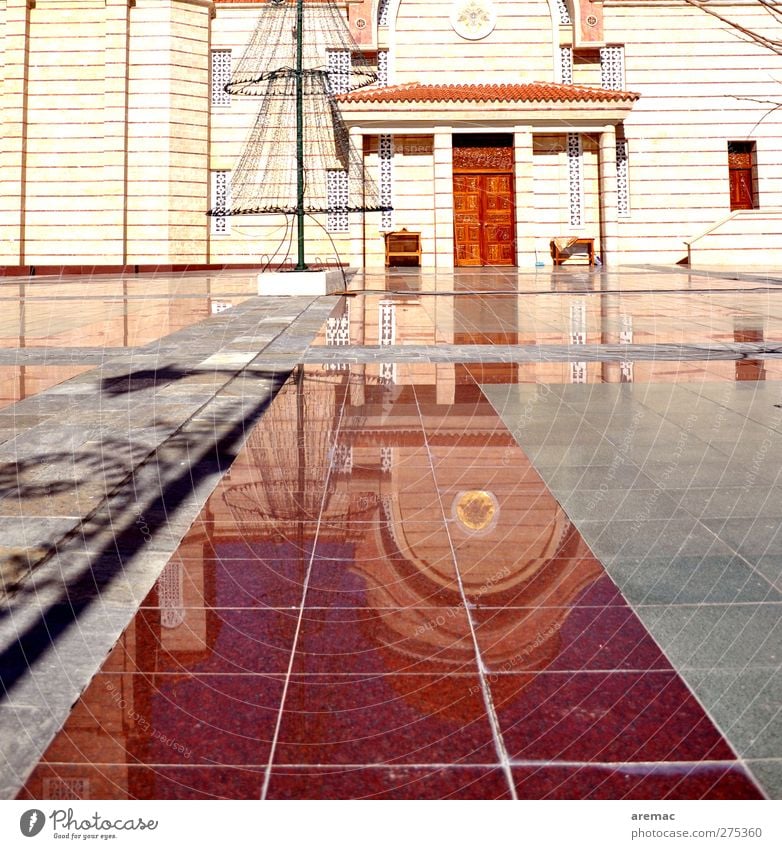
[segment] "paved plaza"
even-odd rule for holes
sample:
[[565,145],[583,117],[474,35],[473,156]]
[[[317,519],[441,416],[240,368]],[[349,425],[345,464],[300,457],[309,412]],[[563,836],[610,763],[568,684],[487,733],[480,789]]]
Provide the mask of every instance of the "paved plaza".
[[5,799],[296,798],[744,799],[782,797],[782,628],[782,275],[645,266],[616,270],[567,267],[555,270],[370,271],[346,276],[346,293],[317,298],[258,297],[252,271],[82,278],[27,278],[0,283],[0,792]]

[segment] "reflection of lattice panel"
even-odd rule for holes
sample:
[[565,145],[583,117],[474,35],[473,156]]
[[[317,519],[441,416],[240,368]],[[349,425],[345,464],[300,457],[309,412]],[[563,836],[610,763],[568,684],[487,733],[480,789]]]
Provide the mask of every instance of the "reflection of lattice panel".
[[43,797],[48,800],[67,800],[90,799],[90,780],[87,778],[57,778],[44,778],[42,787]]
[[161,620],[161,627],[171,629],[175,628],[183,623],[185,619],[183,586],[184,578],[183,566],[179,561],[172,559],[167,564],[157,581],[156,586],[158,594]]

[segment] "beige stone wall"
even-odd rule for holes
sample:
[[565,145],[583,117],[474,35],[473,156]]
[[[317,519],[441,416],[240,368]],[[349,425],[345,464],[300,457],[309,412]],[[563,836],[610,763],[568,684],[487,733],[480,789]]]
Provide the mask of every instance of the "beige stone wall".
[[[742,98],[782,101],[782,57],[750,40],[702,10],[677,2],[610,0],[605,5],[606,40],[611,43],[625,44],[626,88],[643,94],[625,125],[630,157],[630,217],[619,221],[619,254],[622,262],[677,262],[687,254],[684,243],[729,214],[727,140],[752,140],[756,141],[759,178],[758,199],[761,207],[782,207],[782,113],[767,114],[771,106]],[[782,38],[782,24],[764,12],[760,3],[718,4],[718,14],[778,39]],[[744,241],[734,259],[736,263],[768,264],[762,250],[767,239],[756,239],[753,252]],[[779,239],[779,228],[767,237]],[[719,260],[730,260],[724,253]]]
[[26,0],[3,0],[0,10],[3,55],[2,132],[5,142],[0,158],[0,226],[0,263],[10,265],[66,265],[205,262],[206,252],[206,180],[208,131],[207,90],[210,5],[199,0],[139,0],[132,6],[125,0],[39,0],[29,9]]
[[202,263],[207,261],[208,220],[205,214],[208,206],[209,68],[210,7],[185,0],[138,0],[131,16],[132,23],[129,50],[130,79],[128,105],[128,263]]
[[439,83],[518,82],[554,79],[554,41],[551,8],[546,0],[494,0],[496,23],[493,31],[481,40],[464,39],[454,31],[449,18],[454,4],[449,0],[402,0],[398,4],[391,0],[390,34],[392,82],[401,83],[414,81]]

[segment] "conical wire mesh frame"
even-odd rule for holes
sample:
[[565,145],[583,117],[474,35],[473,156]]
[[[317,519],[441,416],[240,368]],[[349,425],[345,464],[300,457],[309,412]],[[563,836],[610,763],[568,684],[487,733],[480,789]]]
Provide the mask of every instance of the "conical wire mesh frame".
[[[342,214],[350,212],[388,209],[380,201],[376,183],[364,172],[363,153],[351,144],[348,130],[328,89],[328,75],[316,70],[304,74],[303,120],[304,152],[303,157],[304,187],[304,212]],[[216,215],[245,215],[271,213],[294,213],[298,211],[297,186],[295,75],[281,71],[266,80],[267,90],[256,120],[232,177],[230,201],[227,208],[211,210]]]
[[[303,0],[302,19],[302,67],[309,71],[331,71],[340,78],[335,80],[335,93],[353,90],[377,81],[377,69],[369,64],[353,40],[345,23],[344,8],[329,0]],[[281,70],[297,68],[297,0],[270,0],[261,11],[257,25],[243,56],[235,68],[226,90],[234,94],[266,97],[268,93],[265,83],[268,79],[276,77]],[[348,60],[338,71],[333,59],[346,52]]]

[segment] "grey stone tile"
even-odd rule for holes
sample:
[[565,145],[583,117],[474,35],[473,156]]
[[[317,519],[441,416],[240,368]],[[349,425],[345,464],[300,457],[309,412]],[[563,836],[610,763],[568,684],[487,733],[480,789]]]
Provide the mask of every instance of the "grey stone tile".
[[713,718],[742,758],[771,758],[779,754],[779,743],[782,738],[782,670],[763,670],[748,669],[744,670],[712,670],[707,672],[691,671],[688,675],[688,682]]
[[717,557],[713,556],[699,556],[668,558],[650,557],[641,559],[625,560],[617,558],[612,561],[608,569],[610,575],[630,602],[634,604],[685,604],[782,601],[782,594],[762,576],[736,556]]
[[578,522],[590,520],[604,522],[619,520],[629,521],[666,520],[678,515],[682,508],[671,495],[651,489],[597,489],[589,490],[578,487],[571,493],[562,497],[561,504],[573,521]]
[[18,707],[0,706],[0,798],[8,800],[13,799],[44,752],[49,743],[61,725],[62,719],[57,713],[40,707]]
[[663,558],[710,555],[723,557],[735,554],[733,550],[718,541],[714,535],[694,518],[687,516],[663,520],[612,521],[608,522],[592,521],[579,522],[577,527],[597,556],[607,562],[612,562],[619,558],[627,559],[652,557]]
[[769,799],[776,800],[782,799],[782,759],[776,758],[772,759],[759,759],[747,760],[746,765],[764,791]]
[[704,518],[703,523],[713,531],[718,537],[752,563],[762,556],[782,556],[782,524],[777,518],[765,517],[749,518]]
[[753,568],[765,577],[778,589],[782,591],[782,555],[761,556],[753,559]]
[[631,462],[618,462],[609,466],[596,465],[559,467],[535,465],[546,483],[558,497],[573,490],[598,490],[602,489],[627,492],[633,489],[642,490],[653,490],[655,486],[653,481]]
[[680,490],[667,489],[668,496],[679,502],[683,508],[697,517],[707,519],[731,519],[769,517],[782,519],[782,488],[758,486],[752,487],[736,486],[706,487],[692,487]]
[[735,478],[726,464],[725,460],[717,460],[711,458],[702,462],[694,461],[690,458],[683,457],[659,462],[645,462],[642,466],[643,472],[656,483],[667,488],[679,489],[713,487],[731,483]]
[[780,661],[780,649],[782,634],[782,606],[777,603],[756,604],[719,604],[652,606],[637,606],[636,612],[669,657],[677,669],[745,669],[749,666],[763,666],[772,669],[778,668]]

